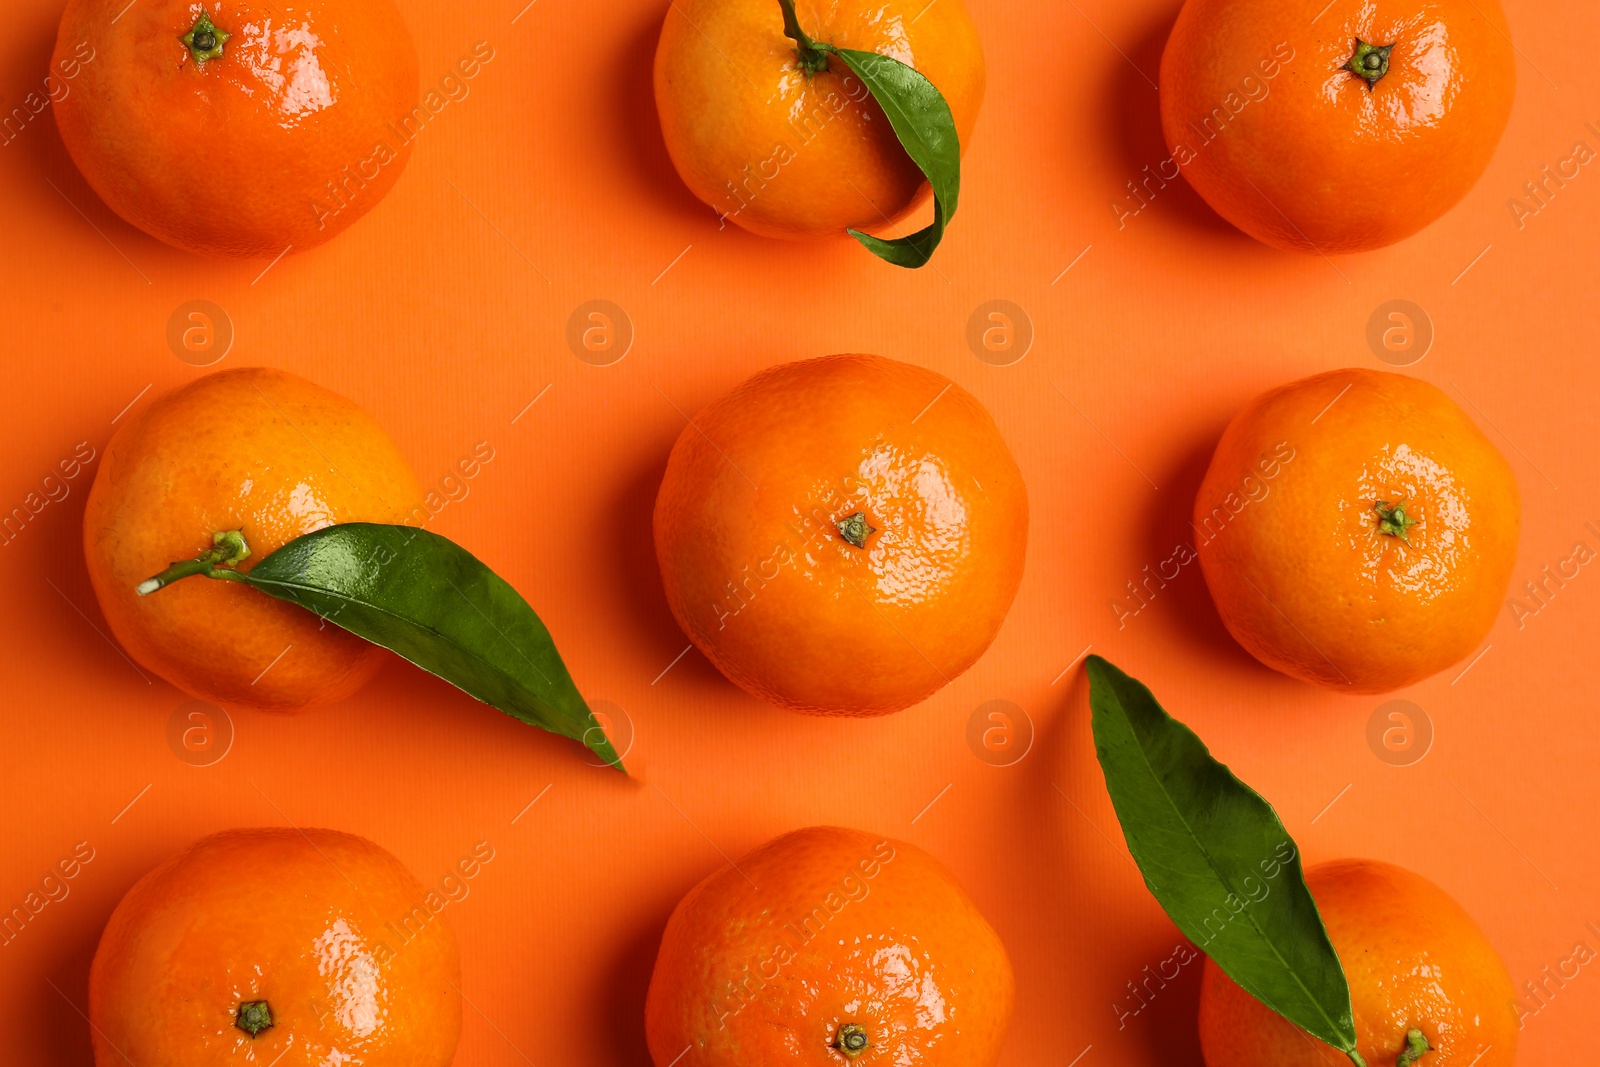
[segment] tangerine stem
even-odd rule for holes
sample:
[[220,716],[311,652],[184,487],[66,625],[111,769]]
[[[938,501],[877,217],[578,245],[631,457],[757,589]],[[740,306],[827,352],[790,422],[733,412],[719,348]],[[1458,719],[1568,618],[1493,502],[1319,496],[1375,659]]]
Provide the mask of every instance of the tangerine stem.
[[1352,1062],[1357,1067],[1368,1067],[1364,1059],[1355,1048],[1350,1048],[1346,1053]]
[[839,1030],[835,1040],[833,1046],[850,1060],[854,1060],[864,1052],[869,1045],[868,1034],[864,1028],[856,1024],[846,1024]]
[[783,13],[785,34],[796,42],[795,54],[803,71],[809,76],[828,69],[828,53],[833,50],[830,46],[816,42],[800,28],[796,14],[793,0],[778,0]]
[[1352,57],[1346,62],[1345,68],[1365,80],[1368,84],[1369,91],[1388,72],[1390,55],[1395,44],[1380,47],[1358,39]]
[[1425,1054],[1433,1049],[1425,1034],[1419,1029],[1413,1028],[1408,1031],[1406,1038],[1406,1047],[1399,1055],[1396,1061],[1396,1067],[1411,1067]]
[[220,57],[223,52],[223,45],[232,35],[216,26],[206,14],[201,14],[190,30],[179,38],[186,46],[197,63],[203,66],[206,61]]
[[235,1026],[249,1034],[253,1040],[260,1032],[274,1025],[269,1003],[265,1000],[241,1002],[236,1012]]
[[1374,507],[1379,519],[1378,527],[1380,532],[1395,537],[1409,545],[1409,529],[1420,522],[1406,514],[1404,500],[1392,503],[1386,500],[1375,501]]
[[876,528],[868,524],[862,511],[858,511],[844,518],[836,521],[834,525],[843,539],[850,544],[858,548],[865,548],[867,536],[876,532]]
[[136,595],[145,596],[175,581],[198,574],[211,578],[244,581],[244,576],[229,568],[246,559],[251,553],[239,529],[228,531],[216,531],[213,535],[213,548],[194,559],[174,562],[162,572],[136,585]]

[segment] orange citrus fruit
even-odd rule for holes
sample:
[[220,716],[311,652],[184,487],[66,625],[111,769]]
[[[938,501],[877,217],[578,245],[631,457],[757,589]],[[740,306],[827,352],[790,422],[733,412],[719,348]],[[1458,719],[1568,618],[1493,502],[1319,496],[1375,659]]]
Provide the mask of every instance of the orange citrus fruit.
[[[1513,1067],[1519,1027],[1512,984],[1504,964],[1477,924],[1448,894],[1422,876],[1392,865],[1368,860],[1343,860],[1315,866],[1306,877],[1350,985],[1358,1051],[1370,1067],[1391,1067],[1398,1062],[1424,1067]],[[1347,1067],[1346,1057],[1279,1016],[1244,991],[1207,958],[1201,985],[1199,1028],[1203,1056],[1209,1067]]]
[[1379,693],[1409,685],[1459,662],[1480,644],[1496,621],[1516,558],[1520,507],[1516,481],[1504,457],[1457,405],[1435,386],[1404,375],[1349,369],[1320,374],[1270,391],[1247,404],[1224,432],[1199,490],[1193,515],[1199,561],[1222,620],[1238,642],[1266,665],[1298,678],[1350,692]]
[[418,62],[412,41],[393,0],[305,0],[287,7],[265,0],[68,0],[58,33],[54,62],[75,65],[74,89],[54,107],[63,142],[90,186],[123,219],[169,244],[198,253],[237,256],[273,256],[321,244],[347,227],[384,197],[404,168],[417,130]]
[[996,1063],[1013,1014],[1014,978],[1004,946],[974,905],[936,861],[914,846],[854,830],[816,826],[779,837],[701,882],[678,904],[666,927],[646,998],[646,1036],[655,1067],[745,1067],[778,1063],[820,1067],[927,1064],[943,1067],[985,1067]]
[[[679,0],[670,5],[654,61],[655,96],[666,147],[681,178],[700,200],[749,231],[768,237],[811,238],[845,234],[847,227],[878,231],[901,219],[926,197],[927,185],[864,84],[835,57],[814,74],[801,67],[778,0]],[[867,7],[796,0],[798,26],[814,41],[889,56],[913,67],[937,87],[949,105],[962,150],[967,147],[985,89],[985,67],[975,28],[961,0],[943,0],[933,5],[893,0]]]
[[295,537],[339,522],[418,522],[421,490],[413,474],[380,426],[352,402],[293,375],[260,367],[211,374],[159,399],[120,428],[108,446],[85,507],[84,540],[90,578],[112,632],[135,660],[191,694],[221,703],[293,711],[345,698],[363,684],[381,663],[382,650],[300,608],[236,583],[193,578],[140,597],[135,587],[174,561],[194,558],[211,548],[214,533],[241,529],[251,555],[237,569],[248,568]]
[[327,829],[232,830],[208,837],[143,877],[118,904],[103,933],[89,973],[89,1014],[98,1067],[249,1064],[300,1067],[358,1063],[370,1067],[447,1067],[454,1055],[461,1027],[460,966],[455,940],[440,914],[445,905],[390,854],[366,839]]
[[759,697],[801,712],[859,716],[891,713],[921,701],[973,664],[992,641],[1021,583],[1029,514],[1022,476],[991,418],[972,395],[933,371],[871,355],[839,355],[769,368],[713,403],[686,426],[672,452],[654,510],[655,543],[667,599],[686,634],[726,676]]
[[1160,71],[1161,116],[1171,156],[1168,179],[1180,172],[1221,216],[1258,240],[1280,248],[1326,253],[1355,252],[1391,244],[1422,229],[1458,202],[1482,175],[1508,121],[1514,95],[1516,58],[1498,0],[1334,0],[1287,4],[1279,0],[1187,0],[1166,44]]

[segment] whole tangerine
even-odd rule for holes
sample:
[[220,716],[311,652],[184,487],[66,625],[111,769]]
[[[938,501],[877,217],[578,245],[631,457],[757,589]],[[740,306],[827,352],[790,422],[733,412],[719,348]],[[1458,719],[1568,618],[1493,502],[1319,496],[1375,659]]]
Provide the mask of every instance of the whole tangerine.
[[389,191],[406,165],[417,130],[418,61],[411,38],[393,0],[304,0],[286,8],[269,0],[68,0],[58,34],[53,62],[74,64],[74,88],[54,106],[63,142],[90,186],[123,219],[163,241],[194,253],[232,256],[274,256],[323,244],[367,212]]
[[1515,55],[1498,0],[1337,0],[1319,12],[1322,3],[1286,4],[1278,0],[1188,0],[1178,15],[1160,65],[1161,120],[1173,162],[1215,211],[1246,233],[1274,247],[1322,253],[1360,252],[1400,241],[1431,223],[1462,199],[1482,175],[1508,122],[1515,90]]
[[105,928],[90,970],[88,1011],[97,1066],[180,1064],[190,1067],[245,1063],[286,1067],[356,1062],[371,1067],[446,1067],[453,1059],[461,1027],[460,964],[455,939],[442,917],[443,897],[426,891],[393,855],[362,837],[326,829],[273,829],[230,830],[206,838],[141,878],[118,904]]
[[[682,180],[701,201],[747,230],[771,238],[814,238],[846,234],[847,227],[878,232],[902,219],[926,198],[929,188],[866,87],[836,57],[814,71],[801,63],[778,0],[678,0],[669,7],[656,53],[654,69],[655,99],[667,150]],[[915,68],[938,88],[950,107],[962,151],[967,147],[984,94],[985,70],[980,41],[962,0],[945,0],[933,5],[895,0],[864,6],[796,0],[797,23],[811,39],[839,47],[887,55]]]
[[1021,581],[1029,511],[1021,474],[990,415],[972,395],[934,371],[872,355],[839,355],[768,368],[716,401],[689,422],[672,450],[654,510],[655,545],[668,603],[687,635],[726,676],[758,697],[802,712],[852,716],[886,715],[920,702],[973,664],[994,639]]
[[[1478,925],[1446,892],[1422,876],[1397,866],[1369,860],[1341,860],[1312,867],[1306,878],[1349,983],[1359,1053],[1370,1067],[1513,1067],[1519,1027],[1512,984],[1505,966]],[[1342,1054],[1295,1026],[1245,992],[1208,958],[1203,971],[1199,1010],[1199,1032],[1203,1055],[1208,1067],[1326,1067],[1347,1062]]]
[[678,904],[666,926],[646,999],[646,1037],[655,1067],[737,1067],[778,1063],[824,1067],[937,1063],[943,1067],[987,1067],[997,1062],[1014,1007],[1014,975],[1003,944],[973,903],[937,862],[916,847],[847,828],[813,827],[779,837],[702,881]]
[[1196,498],[1194,516],[1198,558],[1222,621],[1241,645],[1269,667],[1307,681],[1352,693],[1383,693],[1414,683],[1461,661],[1483,641],[1499,613],[1517,553],[1520,505],[1515,477],[1503,456],[1456,403],[1435,386],[1405,375],[1348,368],[1320,374],[1272,390],[1250,402],[1225,429]]
[[147,596],[136,587],[174,561],[193,558],[210,549],[216,533],[241,529],[249,555],[236,568],[243,571],[294,538],[338,522],[418,522],[421,490],[411,470],[381,427],[354,403],[291,374],[263,368],[241,368],[205,376],[157,400],[119,429],[110,442],[85,506],[84,540],[89,576],[111,631],[133,659],[192,695],[227,704],[284,711],[299,710],[343,699],[364,684],[382,661],[384,651],[298,607],[234,582],[180,581]]

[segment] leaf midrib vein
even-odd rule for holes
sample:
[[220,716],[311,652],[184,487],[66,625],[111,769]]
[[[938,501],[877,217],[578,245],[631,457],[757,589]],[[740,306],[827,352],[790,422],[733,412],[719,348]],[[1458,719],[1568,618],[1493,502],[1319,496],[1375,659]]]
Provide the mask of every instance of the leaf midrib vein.
[[[449,643],[466,654],[472,659],[512,682],[518,688],[523,687],[521,682],[501,667],[486,659],[478,652],[453,640],[439,630],[382,606],[360,598],[332,591],[324,587],[286,580],[270,579],[257,579],[252,576],[252,581],[263,585],[272,584],[283,588],[298,590],[362,606],[396,620],[412,625]],[[430,670],[429,673],[441,678],[470,695],[474,695],[442,675]],[[340,625],[336,618],[316,612],[320,616]],[[515,646],[505,635],[501,634],[502,639]]]
[[[1233,888],[1221,871],[1212,855],[1175,801],[1138,738],[1138,733],[1134,731],[1135,746],[1144,765],[1157,782],[1161,796],[1168,804],[1215,876],[1232,894]],[[1318,998],[1284,957],[1273,940],[1251,914],[1246,914],[1247,922],[1259,934],[1288,973],[1296,986],[1302,990],[1334,1034],[1340,1032],[1337,1022],[1329,1016]],[[1131,729],[1133,724],[1119,695],[1117,699],[1125,720]],[[1232,773],[1218,760],[1219,766],[1232,778]]]

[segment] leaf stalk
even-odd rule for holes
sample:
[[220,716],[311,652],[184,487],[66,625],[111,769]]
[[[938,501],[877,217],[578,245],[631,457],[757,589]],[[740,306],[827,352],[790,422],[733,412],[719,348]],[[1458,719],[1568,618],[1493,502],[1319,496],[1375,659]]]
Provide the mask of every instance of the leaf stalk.
[[181,579],[197,575],[226,580],[245,581],[244,576],[231,568],[251,555],[240,529],[213,532],[213,548],[192,559],[173,562],[165,570],[139,583],[136,587],[137,596],[145,596]]
[[778,0],[784,19],[785,34],[796,43],[795,54],[802,69],[808,76],[828,70],[828,55],[835,51],[832,46],[813,40],[799,25],[793,0]]

